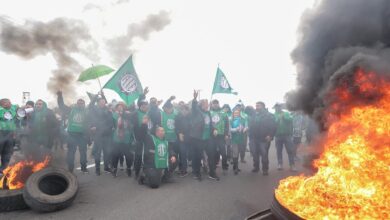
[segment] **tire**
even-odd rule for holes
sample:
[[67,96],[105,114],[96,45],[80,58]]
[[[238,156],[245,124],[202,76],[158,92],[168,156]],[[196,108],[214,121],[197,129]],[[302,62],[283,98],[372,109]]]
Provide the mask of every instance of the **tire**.
[[55,168],[47,168],[32,174],[27,181],[23,193],[23,197],[27,205],[32,209],[39,212],[51,212],[60,210],[69,207],[72,203],[76,196],[78,191],[78,185],[77,178],[71,173],[63,169]]
[[27,209],[28,207],[25,202],[23,198],[23,189],[13,190],[1,190],[0,188],[0,212],[5,212],[17,210]]

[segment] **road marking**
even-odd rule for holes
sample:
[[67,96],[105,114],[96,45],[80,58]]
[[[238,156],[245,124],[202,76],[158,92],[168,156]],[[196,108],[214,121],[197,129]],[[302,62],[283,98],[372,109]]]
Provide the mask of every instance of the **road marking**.
[[[86,168],[88,169],[89,168],[95,167],[95,164],[90,164],[92,165],[88,165]],[[75,169],[80,170],[81,170],[81,167],[79,167]],[[105,163],[103,162],[99,163],[102,165]]]

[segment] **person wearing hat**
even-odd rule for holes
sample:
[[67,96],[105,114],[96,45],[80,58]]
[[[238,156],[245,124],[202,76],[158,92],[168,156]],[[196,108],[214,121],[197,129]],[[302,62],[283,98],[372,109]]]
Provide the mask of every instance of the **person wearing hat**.
[[120,159],[124,154],[127,167],[126,172],[129,177],[131,176],[131,169],[133,161],[133,150],[134,152],[133,146],[134,138],[133,127],[130,121],[130,112],[128,112],[125,103],[120,102],[115,105],[115,110],[113,113],[114,124],[113,137],[112,168],[113,166],[112,174],[115,178],[117,175],[117,171],[118,163]]
[[143,154],[145,136],[152,128],[149,116],[148,115],[149,107],[149,103],[145,99],[149,91],[148,87],[146,87],[143,92],[138,99],[137,103],[138,109],[130,115],[130,122],[133,126],[134,132],[135,143],[134,167],[135,177],[138,178],[141,170],[142,164],[142,152]]
[[13,153],[13,145],[16,133],[16,119],[17,121],[16,115],[17,107],[16,105],[12,105],[9,99],[3,98],[5,99],[0,99],[0,157],[1,161],[0,172],[0,176],[4,175],[3,174],[3,170],[6,169],[10,161],[11,157]]
[[282,104],[276,103],[274,107],[275,111],[274,115],[277,126],[276,129],[275,139],[275,143],[277,151],[278,166],[278,170],[283,170],[283,147],[285,147],[288,155],[289,163],[291,171],[298,171],[295,167],[295,160],[293,150],[292,134],[293,132],[293,119],[290,113],[286,112],[282,110]]
[[60,109],[63,117],[66,116],[68,119],[67,127],[66,129],[67,135],[66,139],[67,141],[67,149],[68,147],[67,158],[68,170],[73,173],[74,167],[74,162],[77,146],[79,150],[80,158],[81,171],[88,174],[87,163],[87,146],[89,135],[88,128],[87,111],[85,105],[85,101],[82,99],[78,99],[76,104],[70,107],[65,105],[62,93],[60,90],[57,94],[57,102]]
[[[139,184],[146,184],[153,188],[158,188],[162,182],[168,182],[171,177],[174,170],[176,166],[176,156],[171,146],[170,148],[168,142],[165,138],[165,131],[163,127],[156,127],[154,134],[145,133],[143,161],[144,161],[142,172],[138,180]],[[148,118],[144,118],[143,124],[147,123]]]
[[[111,155],[112,151],[111,146],[112,132],[114,125],[113,117],[112,114],[107,106],[107,102],[102,92],[100,97],[95,97],[89,105],[89,122],[90,131],[92,135],[94,143],[92,151],[95,159],[95,172],[98,177],[101,174],[100,169],[101,154],[103,153],[104,167],[104,172],[110,173],[111,159]],[[94,104],[97,102],[97,105]]]
[[226,141],[228,140],[229,136],[229,119],[227,113],[226,113],[220,108],[219,101],[214,99],[211,103],[211,110],[210,112],[212,120],[213,127],[215,128],[213,137],[212,138],[212,142],[213,146],[216,150],[216,163],[220,162],[219,161],[219,158],[222,157],[222,168],[225,172],[228,168],[227,158]]

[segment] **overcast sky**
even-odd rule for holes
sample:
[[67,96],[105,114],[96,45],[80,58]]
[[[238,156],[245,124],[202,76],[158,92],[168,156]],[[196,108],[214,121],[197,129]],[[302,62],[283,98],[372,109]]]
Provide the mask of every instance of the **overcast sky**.
[[[252,104],[259,100],[265,101],[268,106],[283,101],[284,94],[295,87],[295,68],[291,62],[290,53],[298,41],[297,29],[302,13],[314,4],[314,0],[287,1],[283,0],[244,0],[240,1],[218,0],[198,0],[194,1],[174,0],[133,0],[91,1],[71,0],[63,1],[41,0],[15,0],[3,2],[0,8],[0,16],[6,16],[17,24],[22,24],[27,20],[49,21],[58,17],[81,19],[88,25],[92,36],[99,44],[100,64],[106,64],[118,70],[119,66],[112,61],[105,45],[105,40],[125,34],[129,24],[140,22],[146,19],[148,15],[158,13],[162,10],[168,11],[171,22],[161,31],[152,33],[148,40],[136,39],[131,48],[134,52],[134,65],[142,84],[150,87],[150,95],[166,100],[171,95],[176,95],[179,100],[190,100],[194,89],[200,89],[202,98],[210,98],[213,82],[218,64],[225,73],[232,87],[239,92],[239,96],[219,95],[215,96],[224,102],[235,103],[240,97],[245,104]],[[10,97],[14,103],[21,103],[23,91],[29,91],[33,100],[40,98],[53,101],[53,95],[47,91],[46,85],[56,64],[51,54],[27,60],[0,51],[1,73],[0,97]],[[98,83],[94,81],[87,84],[78,84],[78,93],[83,97],[87,90],[93,92],[98,90]],[[95,62],[80,57],[82,65],[86,68]],[[114,98],[119,99],[115,93],[107,90],[106,93],[110,99]],[[106,82],[109,77],[104,77],[102,83]]]

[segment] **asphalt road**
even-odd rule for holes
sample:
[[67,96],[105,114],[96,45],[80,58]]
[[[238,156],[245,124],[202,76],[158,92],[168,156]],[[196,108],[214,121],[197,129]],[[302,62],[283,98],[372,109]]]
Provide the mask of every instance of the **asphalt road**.
[[[300,173],[292,173],[287,168],[287,156],[284,152],[285,169],[281,171],[276,170],[276,156],[275,147],[272,146],[270,152],[270,176],[264,176],[260,173],[256,174],[251,173],[252,165],[252,158],[248,152],[246,157],[247,163],[239,165],[242,172],[235,176],[231,169],[227,175],[223,175],[219,167],[218,172],[221,180],[217,182],[205,178],[202,182],[194,181],[190,175],[183,178],[175,177],[174,182],[163,185],[157,189],[151,189],[140,185],[132,178],[127,177],[124,172],[119,172],[119,176],[115,180],[109,173],[98,177],[94,173],[94,168],[90,168],[90,174],[82,174],[79,170],[75,172],[79,180],[80,189],[77,197],[72,206],[67,209],[53,213],[38,213],[28,210],[5,213],[0,213],[0,219],[29,220],[60,219],[68,219],[77,220],[81,219],[92,220],[122,219],[143,220],[239,220],[259,210],[268,209],[279,180],[291,175],[296,175]],[[299,162],[297,166],[302,172],[309,172],[301,167]]]

